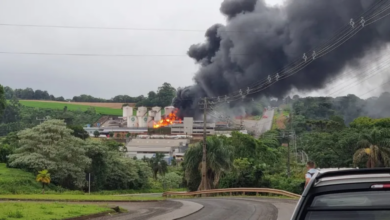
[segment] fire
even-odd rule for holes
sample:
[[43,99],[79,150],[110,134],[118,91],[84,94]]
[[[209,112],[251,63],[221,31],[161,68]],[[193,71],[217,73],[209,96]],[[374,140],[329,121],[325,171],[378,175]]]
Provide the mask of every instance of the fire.
[[158,128],[167,126],[172,124],[176,121],[179,121],[177,122],[182,123],[180,118],[178,118],[177,114],[176,116],[177,110],[175,110],[169,114],[165,119],[163,119],[156,123],[155,121],[153,127],[154,128]]

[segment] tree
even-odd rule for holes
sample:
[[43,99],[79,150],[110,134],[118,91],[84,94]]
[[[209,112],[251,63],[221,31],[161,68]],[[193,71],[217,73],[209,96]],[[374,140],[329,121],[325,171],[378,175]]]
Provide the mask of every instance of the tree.
[[21,114],[20,116],[21,110],[21,105],[16,97],[13,97],[7,105],[4,111],[2,119],[0,118],[1,119],[0,122],[5,123],[9,123],[18,122],[21,118]]
[[[227,172],[229,172],[232,167],[233,161],[233,150],[231,146],[227,145],[226,139],[220,138],[216,136],[212,136],[207,138],[206,146],[207,146],[206,162],[207,168],[206,178],[207,178],[208,189],[216,188],[222,175]],[[184,159],[183,166],[185,170],[185,176],[189,189],[193,191],[201,189],[202,184],[201,179],[201,170],[202,154],[203,144],[204,143],[200,142],[189,148],[185,154]]]
[[14,154],[9,156],[9,163],[11,167],[24,168],[33,172],[37,172],[46,169],[51,171],[52,182],[66,188],[73,189],[82,187],[85,182],[85,171],[87,167],[92,161],[86,156],[85,157],[84,141],[71,135],[72,130],[67,128],[63,120],[48,120],[33,128],[24,130],[18,133],[19,143],[20,147],[15,150]]
[[96,132],[95,130],[93,134],[95,138],[98,138],[100,136],[100,132],[96,130]]
[[156,97],[158,101],[156,104],[159,106],[167,106],[172,104],[172,101],[176,94],[176,90],[175,88],[171,86],[171,84],[165,82],[162,86],[158,88],[157,95],[157,97]]
[[154,179],[157,180],[157,174],[159,174],[162,176],[164,176],[168,171],[168,167],[167,169],[168,164],[167,163],[164,159],[165,155],[161,153],[156,153],[155,156],[150,159],[150,163],[149,161],[152,170]]
[[46,193],[45,192],[44,188],[46,184],[47,185],[50,184],[51,179],[50,174],[49,172],[48,174],[48,170],[41,170],[43,171],[39,171],[37,177],[36,176],[36,181],[41,183],[42,185],[42,194]]
[[3,116],[4,110],[6,107],[6,102],[4,89],[2,85],[0,85],[0,119]]
[[11,99],[15,96],[14,93],[13,89],[7,86],[5,88],[4,86],[5,97],[7,100]]
[[87,140],[85,139],[89,138],[89,133],[83,129],[83,127],[79,125],[72,125],[67,127],[72,130],[72,135],[83,140]]
[[370,132],[362,133],[359,141],[357,144],[359,148],[353,156],[353,161],[355,165],[362,161],[366,160],[366,168],[373,168],[381,166],[390,167],[390,130],[386,129],[381,129],[375,128]]

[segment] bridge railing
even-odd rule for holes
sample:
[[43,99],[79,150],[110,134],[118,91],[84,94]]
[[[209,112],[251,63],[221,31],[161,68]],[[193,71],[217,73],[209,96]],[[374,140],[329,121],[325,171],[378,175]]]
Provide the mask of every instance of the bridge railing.
[[204,195],[219,194],[223,194],[227,193],[231,196],[235,193],[242,193],[242,195],[245,195],[245,193],[256,193],[257,197],[259,193],[263,193],[279,195],[288,197],[293,198],[300,198],[300,196],[301,195],[282,190],[267,188],[227,188],[225,189],[215,189],[199,191],[189,192],[164,192],[163,195],[164,197],[181,196],[191,196]]

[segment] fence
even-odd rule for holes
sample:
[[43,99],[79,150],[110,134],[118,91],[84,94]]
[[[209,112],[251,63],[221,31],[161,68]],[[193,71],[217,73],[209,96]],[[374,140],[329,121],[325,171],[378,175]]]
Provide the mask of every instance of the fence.
[[282,190],[266,188],[229,188],[225,189],[216,189],[200,191],[188,192],[164,192],[163,195],[164,197],[179,196],[195,196],[199,195],[224,194],[229,193],[230,197],[231,196],[235,193],[243,193],[240,195],[245,195],[245,193],[256,193],[256,197],[257,196],[261,193],[280,195],[292,198],[300,198],[300,195],[286,191]]

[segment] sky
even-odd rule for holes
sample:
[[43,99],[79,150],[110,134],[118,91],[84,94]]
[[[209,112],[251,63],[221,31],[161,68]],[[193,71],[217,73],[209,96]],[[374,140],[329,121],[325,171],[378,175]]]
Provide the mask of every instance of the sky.
[[[198,0],[194,1],[172,0],[146,0],[142,1],[130,0],[33,0],[1,0],[0,4],[0,84],[14,88],[29,88],[45,90],[54,95],[70,98],[76,95],[87,94],[103,98],[110,98],[116,95],[125,94],[132,96],[145,95],[150,91],[155,90],[164,82],[168,82],[176,88],[193,84],[192,78],[199,67],[186,54],[190,45],[203,42],[205,30],[215,23],[226,23],[225,17],[219,13],[219,8],[222,0]],[[134,28],[139,30],[53,28],[9,26],[1,24],[48,25],[60,26],[126,28]],[[4,54],[4,52],[78,54],[133,55],[124,57],[116,56],[107,57],[75,56]],[[368,89],[374,86],[375,82],[368,81],[363,85],[356,86],[336,95],[352,93],[358,93],[363,87]],[[348,79],[338,80],[327,88],[313,93],[296,93],[302,95],[321,95],[329,93],[329,88]],[[283,0],[266,0],[269,5],[283,5]],[[159,31],[155,29],[172,29],[181,31]]]

